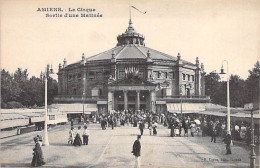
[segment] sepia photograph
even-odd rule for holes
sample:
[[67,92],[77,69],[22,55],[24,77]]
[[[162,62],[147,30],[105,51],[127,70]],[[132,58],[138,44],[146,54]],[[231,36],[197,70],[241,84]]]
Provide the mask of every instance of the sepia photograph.
[[101,168],[254,168],[260,167],[260,108],[260,0],[99,0],[0,0],[0,68],[1,72],[0,145],[0,167]]

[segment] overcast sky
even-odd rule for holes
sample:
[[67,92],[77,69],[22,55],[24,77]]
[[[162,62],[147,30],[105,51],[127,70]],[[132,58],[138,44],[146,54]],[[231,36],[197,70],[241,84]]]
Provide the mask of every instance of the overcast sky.
[[[206,72],[208,73],[214,70],[220,71],[222,60],[228,60],[230,73],[236,74],[245,79],[247,78],[249,69],[252,69],[256,61],[260,59],[260,0],[254,0],[165,0],[151,0],[147,1],[143,0],[133,0],[129,1],[115,0],[92,0],[50,1],[46,0],[42,1],[22,0],[0,0],[1,34],[1,67],[12,73],[19,67],[29,70],[29,75],[39,76],[40,72],[43,71],[47,63],[52,64],[55,72],[58,72],[58,64],[63,62],[65,57],[69,64],[80,60],[83,52],[88,57],[114,47],[117,43],[116,39],[117,35],[123,33],[128,26],[129,16],[129,4],[148,12],[144,15],[132,9],[132,19],[134,28],[137,32],[145,35],[145,45],[165,53],[176,56],[179,51],[183,59],[195,63],[196,56],[201,60],[199,61],[204,63]],[[66,18],[62,17],[54,18],[45,18],[46,12],[37,12],[37,8],[44,8],[46,7],[59,7],[64,10],[63,15],[67,12],[69,8],[95,8],[97,13],[103,14],[103,18]],[[53,14],[62,12],[51,12]]]

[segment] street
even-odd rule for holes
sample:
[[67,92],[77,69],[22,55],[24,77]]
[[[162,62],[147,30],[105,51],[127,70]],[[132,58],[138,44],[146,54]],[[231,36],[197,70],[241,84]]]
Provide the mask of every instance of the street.
[[[69,134],[70,124],[66,125],[59,125],[49,130],[49,136],[50,146],[42,148],[46,164],[42,167],[113,167],[117,168],[124,167],[134,167],[135,159],[131,152],[133,143],[136,139],[136,135],[140,134],[138,127],[125,126],[117,127],[113,130],[109,127],[102,131],[99,124],[89,124],[88,128],[90,133],[89,142],[88,146],[75,147],[67,143]],[[170,137],[170,130],[160,125],[157,130],[159,135],[150,137],[148,128],[144,130],[144,134],[141,139],[141,167],[216,167],[249,167],[249,151],[241,147],[237,146],[232,146],[232,155],[225,155],[226,152],[225,145],[219,137],[216,143],[210,143],[210,137],[203,137],[195,135],[195,137],[181,137]],[[39,134],[43,135],[43,131],[39,131],[6,138],[0,140],[1,144],[1,150],[0,157],[1,167],[29,167],[32,159],[32,150],[34,146],[33,137]],[[256,161],[259,167],[259,155]]]

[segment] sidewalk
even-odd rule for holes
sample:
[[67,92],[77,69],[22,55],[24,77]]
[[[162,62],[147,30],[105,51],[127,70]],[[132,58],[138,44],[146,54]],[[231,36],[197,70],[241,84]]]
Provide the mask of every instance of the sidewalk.
[[0,139],[1,139],[14,136],[17,135],[17,129],[14,129],[12,130],[0,131]]

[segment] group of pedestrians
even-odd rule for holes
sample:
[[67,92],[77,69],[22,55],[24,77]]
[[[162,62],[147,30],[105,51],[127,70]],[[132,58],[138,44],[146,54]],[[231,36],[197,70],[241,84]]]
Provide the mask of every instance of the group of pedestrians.
[[84,145],[88,145],[89,137],[89,132],[86,125],[84,125],[84,129],[82,133],[81,128],[81,126],[78,126],[78,128],[75,132],[74,129],[74,127],[71,127],[71,130],[69,132],[69,136],[68,143],[70,143],[74,145],[75,146],[81,146],[82,144]]

